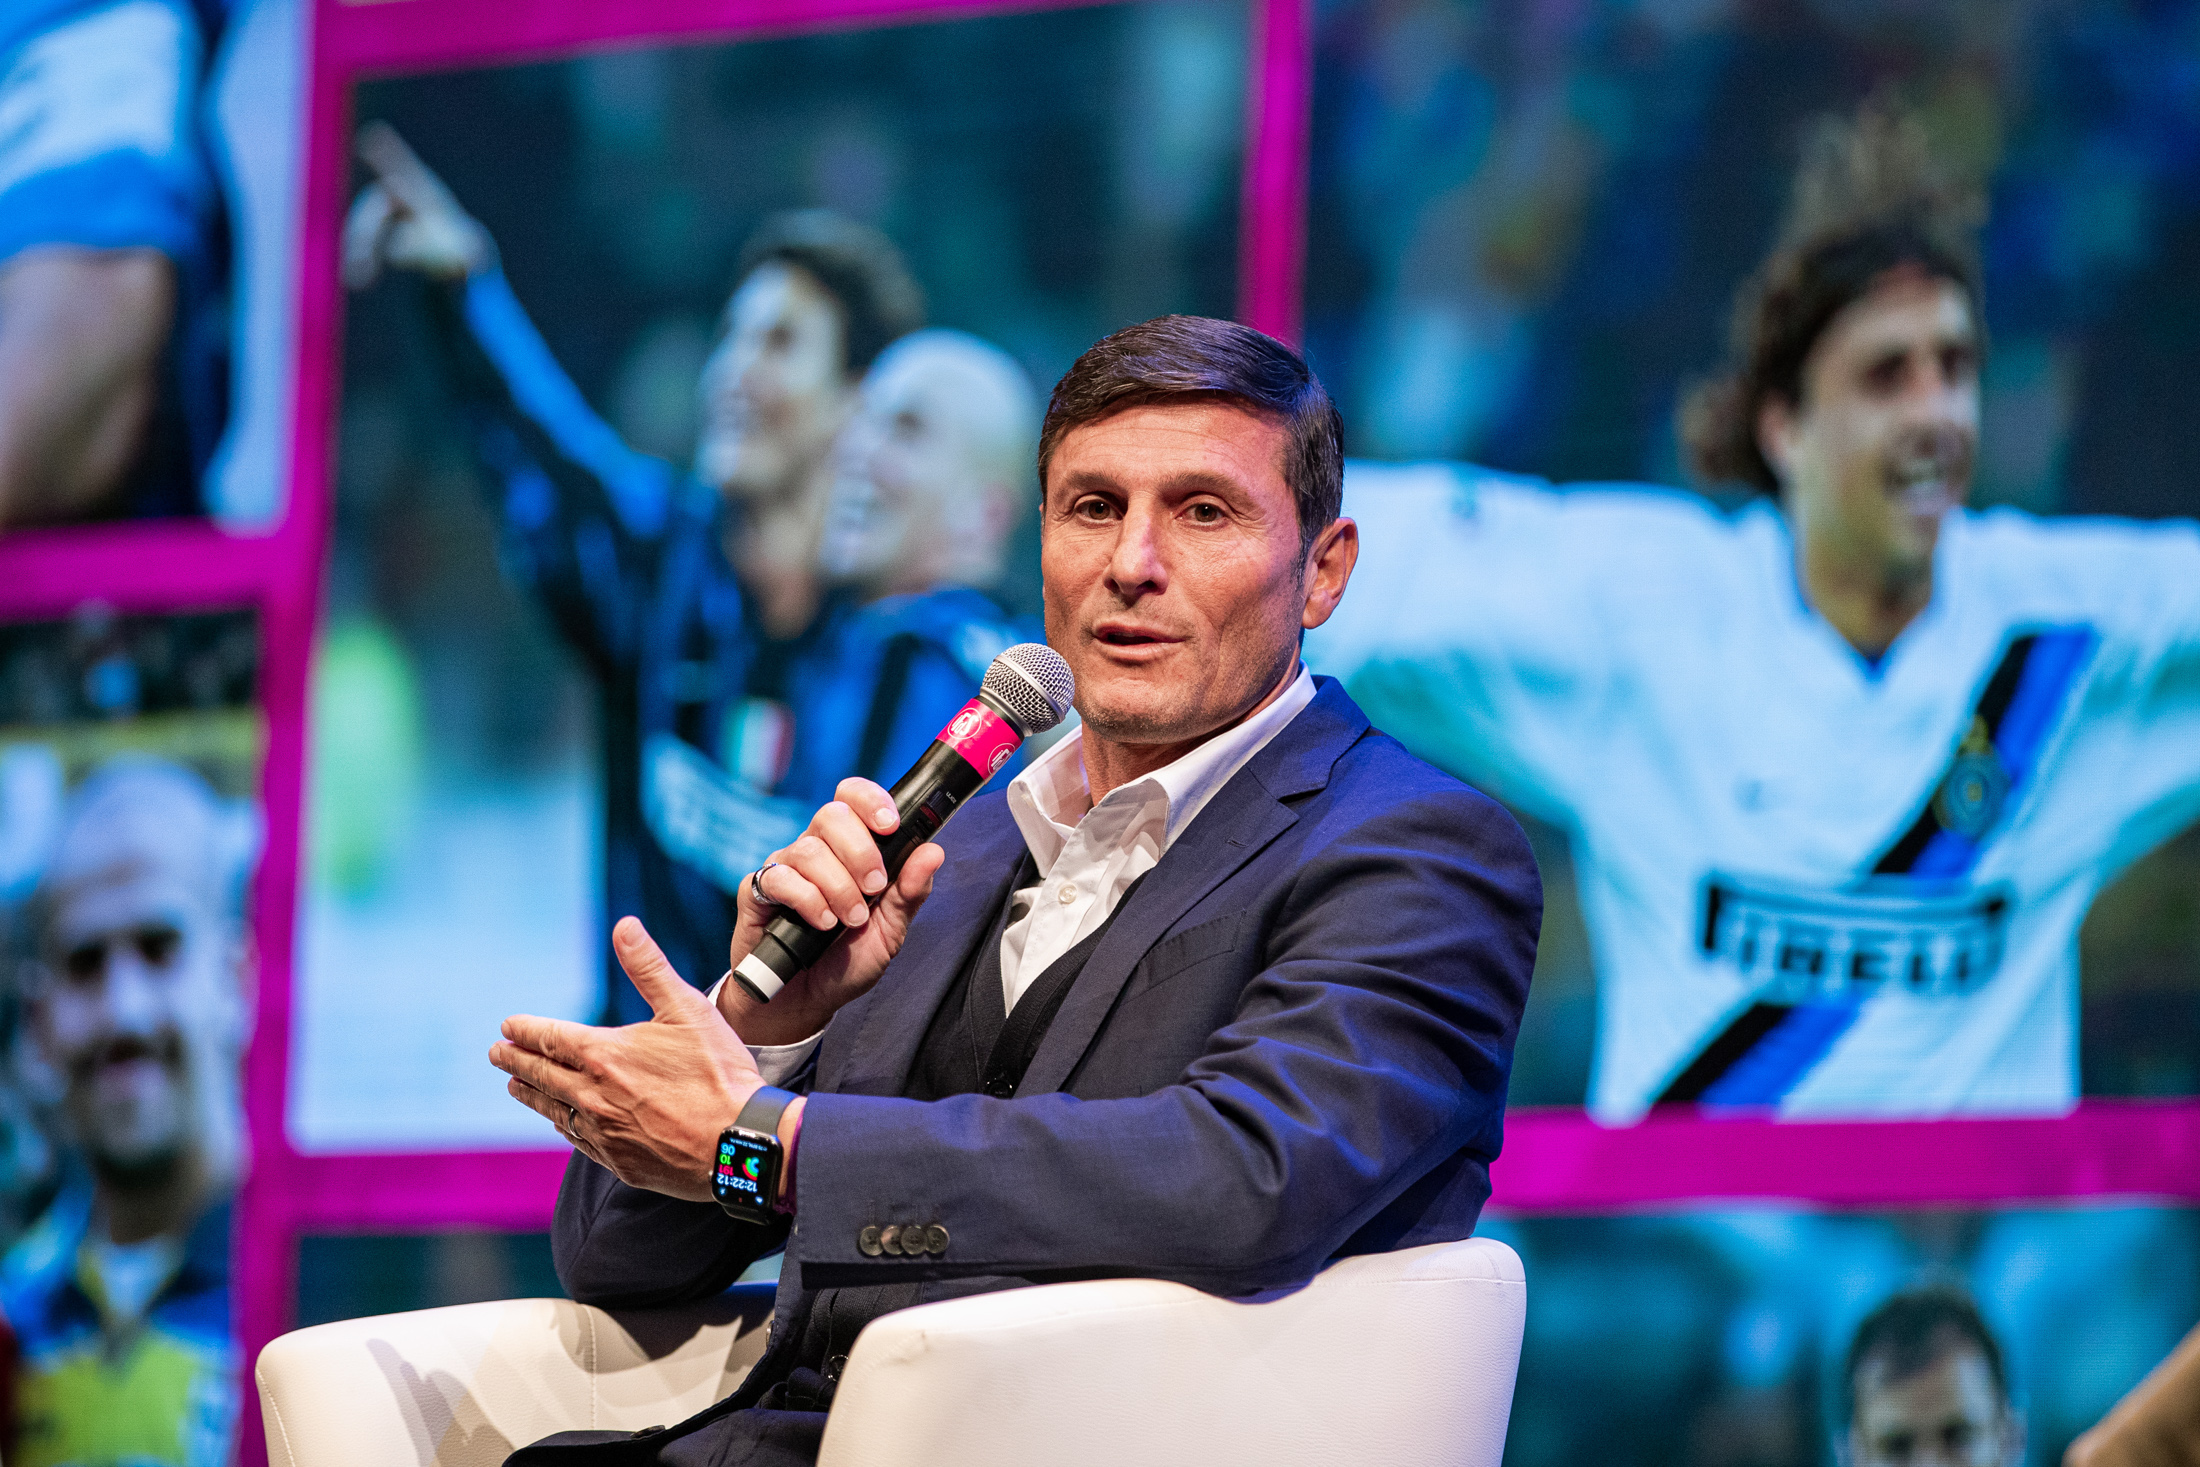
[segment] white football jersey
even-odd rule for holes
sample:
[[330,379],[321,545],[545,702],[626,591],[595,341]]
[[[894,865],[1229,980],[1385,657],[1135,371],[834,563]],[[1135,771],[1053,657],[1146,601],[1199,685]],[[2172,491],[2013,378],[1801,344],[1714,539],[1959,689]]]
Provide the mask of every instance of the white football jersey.
[[1570,832],[1600,985],[1591,1110],[1621,1124],[1669,1102],[1824,1118],[2061,1112],[2077,1099],[2077,932],[2096,891],[2123,866],[2200,816],[2200,531],[2191,523],[2037,518],[2008,510],[1950,514],[1937,547],[1933,601],[1874,666],[1802,599],[1786,522],[1768,500],[1728,516],[1697,496],[1635,485],[1566,490],[1460,465],[1349,466],[1344,510],[1360,523],[1362,557],[1338,614],[1306,643],[1311,667],[1340,676],[1376,724],[1427,757]]

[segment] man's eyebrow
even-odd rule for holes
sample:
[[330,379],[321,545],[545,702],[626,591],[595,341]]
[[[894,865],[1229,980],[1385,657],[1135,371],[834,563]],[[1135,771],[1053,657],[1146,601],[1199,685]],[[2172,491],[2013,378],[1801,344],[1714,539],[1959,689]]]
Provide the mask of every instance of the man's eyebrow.
[[1068,492],[1119,490],[1120,486],[1113,477],[1092,468],[1073,472],[1060,481],[1063,489]]
[[1245,487],[1236,480],[1210,470],[1188,470],[1169,477],[1164,487],[1178,492],[1207,492],[1225,495],[1242,494]]
[[[1166,477],[1161,486],[1165,493],[1206,492],[1225,495],[1242,494],[1245,486],[1226,475],[1203,469],[1190,469]],[[1122,485],[1116,478],[1098,470],[1087,469],[1074,472],[1063,480],[1061,486],[1066,492],[1105,491],[1122,492]]]

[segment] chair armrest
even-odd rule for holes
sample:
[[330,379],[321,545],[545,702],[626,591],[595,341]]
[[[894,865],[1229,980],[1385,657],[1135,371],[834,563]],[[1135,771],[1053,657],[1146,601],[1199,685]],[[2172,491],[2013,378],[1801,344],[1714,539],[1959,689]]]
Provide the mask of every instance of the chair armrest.
[[1339,1261],[1304,1287],[1246,1300],[1215,1297],[1178,1284],[1133,1279],[1067,1283],[992,1293],[894,1312],[871,1323],[856,1340],[828,1421],[819,1467],[1112,1467],[1127,1461],[1195,1462],[1211,1467],[1334,1467],[1337,1463],[1409,1462],[1436,1467],[1497,1467],[1502,1453],[1525,1317],[1526,1285],[1518,1256],[1495,1240],[1475,1239]]
[[272,1467],[387,1467],[394,1462],[439,1467],[497,1467],[512,1450],[556,1431],[590,1428],[631,1430],[678,1421],[732,1392],[763,1351],[773,1294],[771,1285],[743,1285],[700,1304],[673,1309],[614,1313],[556,1298],[500,1301],[337,1322],[293,1332],[267,1345],[255,1367]]

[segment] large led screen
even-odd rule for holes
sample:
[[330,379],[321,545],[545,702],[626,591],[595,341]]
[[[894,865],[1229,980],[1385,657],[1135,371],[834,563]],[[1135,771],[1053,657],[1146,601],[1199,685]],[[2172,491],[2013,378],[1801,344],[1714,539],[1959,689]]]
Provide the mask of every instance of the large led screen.
[[1482,1229],[1519,1250],[1529,1282],[1528,1322],[1504,1460],[1514,1467],[1551,1467],[1593,1461],[1623,1467],[1874,1464],[1936,1459],[2019,1467],[2051,1467],[2175,1346],[2200,1314],[2200,1218],[2190,1211],[2122,1204],[1844,1213],[1728,1203],[1646,1215],[1488,1217]]
[[0,932],[6,965],[0,1005],[0,1397],[9,1462],[146,1461],[217,1464],[230,1458],[245,1400],[242,1350],[233,1325],[231,1279],[235,1202],[254,1165],[243,1090],[244,1056],[254,1030],[260,977],[251,900],[264,831],[259,796],[264,739],[257,618],[249,611],[130,615],[93,601],[66,618],[0,624]]
[[[1536,826],[1552,902],[1511,1097],[1631,1127],[1653,1113],[1824,1122],[2135,1116],[2126,1101],[2200,1092],[2200,932],[2190,895],[2200,883],[2200,539],[2192,523],[2200,440],[2164,397],[2197,366],[2200,111],[2182,70],[2200,20],[2194,6],[1770,5],[1481,7],[1426,1],[1325,8],[1318,47],[1306,344],[1343,404],[1365,581],[1308,651],[1407,745],[1508,800]],[[1940,265],[1860,301],[1889,230],[1909,229]],[[1913,362],[1891,343],[1931,312]]]
[[969,694],[995,651],[1036,632],[1037,574],[1030,454],[1045,389],[1080,350],[1113,327],[1172,310],[1228,315],[1237,303],[1248,15],[1240,4],[1167,2],[735,42],[652,44],[546,62],[439,70],[361,82],[352,93],[333,543],[314,671],[289,1137],[309,1154],[554,1145],[482,1057],[506,1013],[630,1019],[647,1012],[609,957],[610,920],[638,911],[690,981],[708,985],[724,970],[732,891],[852,770],[892,780]]
[[174,0],[31,0],[0,15],[0,22],[0,289],[0,531],[207,516],[227,525],[265,530],[283,509],[296,170],[299,3],[276,0],[209,6]]

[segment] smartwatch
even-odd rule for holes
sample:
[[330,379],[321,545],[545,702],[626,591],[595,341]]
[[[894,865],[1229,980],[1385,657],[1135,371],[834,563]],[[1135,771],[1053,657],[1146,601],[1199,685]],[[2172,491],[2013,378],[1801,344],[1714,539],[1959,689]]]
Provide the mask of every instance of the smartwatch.
[[742,1222],[761,1224],[772,1221],[783,1163],[783,1148],[776,1129],[781,1115],[796,1097],[791,1092],[766,1085],[754,1093],[735,1120],[719,1137],[713,1173],[713,1192],[720,1206],[730,1216]]

